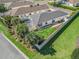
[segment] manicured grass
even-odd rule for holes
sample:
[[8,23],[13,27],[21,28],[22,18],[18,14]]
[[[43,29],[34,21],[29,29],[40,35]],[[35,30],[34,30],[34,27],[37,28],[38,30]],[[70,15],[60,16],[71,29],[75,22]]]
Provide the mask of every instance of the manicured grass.
[[48,38],[49,35],[53,33],[56,29],[51,27],[47,27],[49,28],[39,29],[41,30],[34,32],[41,37],[44,37],[45,39]]
[[29,50],[29,49],[24,47],[19,41],[15,41],[17,40],[12,36],[11,35],[8,31],[8,28],[6,27],[0,22],[0,32],[4,33],[16,46],[27,56],[31,59],[37,52],[33,52]]
[[73,52],[76,47],[76,42],[77,38],[79,35],[79,17],[77,17],[71,25],[65,30],[55,42],[54,44],[54,48],[58,51],[55,56],[57,57],[55,58],[62,59],[72,59],[71,56]]
[[[52,43],[52,47],[56,52],[55,53],[53,52],[52,53],[54,53],[54,55],[50,55],[50,54],[48,54],[46,55],[44,54],[43,56],[42,54],[39,53],[35,55],[37,55],[32,58],[32,59],[72,59],[72,57],[70,56],[75,55],[73,53],[76,48],[76,41],[78,36],[79,36],[79,17],[76,18],[67,29],[57,39],[54,43]],[[45,52],[49,52],[49,50],[46,50]],[[74,58],[76,58],[75,56],[73,56]],[[51,50],[52,51],[52,50]],[[76,53],[76,52],[75,53]],[[78,57],[78,56],[77,56]],[[78,58],[77,58],[78,59]]]
[[[6,32],[7,29],[2,25],[0,25],[0,31],[2,31],[6,34],[8,38],[10,38],[11,41],[15,44],[16,44],[17,47],[22,50],[25,54],[29,56],[30,59],[72,59],[71,56],[75,54],[73,54],[73,53],[76,48],[76,40],[79,35],[79,17],[77,17],[70,25],[62,34],[58,37],[54,43],[52,43],[52,48],[50,49],[51,48],[46,48],[43,52],[45,53],[34,52],[36,51],[32,52],[30,51],[19,43],[20,42],[16,42],[11,35]],[[76,56],[72,56],[74,57]],[[42,34],[43,34],[43,33],[42,32]]]

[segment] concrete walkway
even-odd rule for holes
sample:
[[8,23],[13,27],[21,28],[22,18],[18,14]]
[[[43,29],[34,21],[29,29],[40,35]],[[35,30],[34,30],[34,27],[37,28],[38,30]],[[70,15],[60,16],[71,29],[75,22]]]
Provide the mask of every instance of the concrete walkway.
[[0,33],[0,59],[30,59],[26,56],[24,55],[26,54],[24,54],[11,42],[4,34]]

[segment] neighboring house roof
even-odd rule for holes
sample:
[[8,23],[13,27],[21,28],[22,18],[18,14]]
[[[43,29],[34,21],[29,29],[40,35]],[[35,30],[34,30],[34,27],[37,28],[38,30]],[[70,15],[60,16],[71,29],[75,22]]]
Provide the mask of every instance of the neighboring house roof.
[[78,2],[78,0],[69,0],[70,3],[74,3],[73,4]]
[[15,13],[14,15],[16,16],[25,14],[38,11],[41,10],[49,9],[48,5],[44,4],[43,5],[39,5],[38,7],[37,5],[30,7],[32,6],[28,7],[24,7],[18,8],[18,9]]
[[34,26],[38,26],[38,24],[49,21],[50,19],[60,17],[67,15],[68,15],[68,13],[58,10],[56,11],[51,11],[45,12],[38,14],[31,15],[30,18],[31,18],[34,25]]
[[15,1],[17,2],[12,2],[10,6],[8,7],[11,8],[22,6],[27,5],[32,5],[33,3],[29,1]]
[[6,3],[16,1],[22,1],[20,0],[0,0],[0,3]]

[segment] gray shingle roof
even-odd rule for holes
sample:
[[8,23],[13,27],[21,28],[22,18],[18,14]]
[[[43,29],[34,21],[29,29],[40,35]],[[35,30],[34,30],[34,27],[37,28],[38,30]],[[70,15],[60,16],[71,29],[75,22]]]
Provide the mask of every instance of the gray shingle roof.
[[28,5],[32,5],[33,3],[29,1],[19,1],[15,2],[12,2],[10,6],[8,7],[12,8],[20,6]]
[[32,20],[34,26],[37,26],[38,24],[39,19],[40,15],[40,13],[38,14],[30,15],[30,17]]
[[0,0],[0,3],[6,3],[16,1],[23,1],[21,0]]
[[67,13],[59,10],[55,11],[52,11],[48,12],[50,11],[46,12],[45,12],[37,14],[31,15],[30,17],[32,20],[34,26],[38,26],[38,24],[45,22],[46,22],[51,19],[54,18],[55,18],[67,15]]
[[44,4],[42,5],[30,7],[22,7],[17,10],[14,15],[15,15],[15,16],[24,14],[33,12],[41,10],[49,9],[48,5]]
[[57,11],[47,12],[41,14],[39,19],[39,23],[46,22],[51,19],[54,18],[55,18],[67,15],[68,14],[62,11],[58,10]]

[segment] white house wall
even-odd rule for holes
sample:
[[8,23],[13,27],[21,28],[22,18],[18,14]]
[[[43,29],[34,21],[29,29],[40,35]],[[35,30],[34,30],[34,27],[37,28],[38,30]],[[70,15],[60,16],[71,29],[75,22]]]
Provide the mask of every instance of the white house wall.
[[44,22],[43,21],[42,26],[46,26],[46,23]]
[[73,6],[75,5],[69,2],[65,3],[69,6]]

